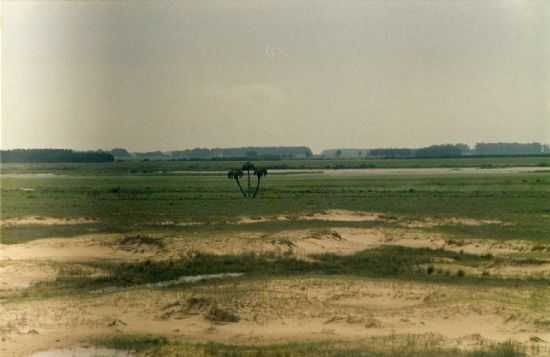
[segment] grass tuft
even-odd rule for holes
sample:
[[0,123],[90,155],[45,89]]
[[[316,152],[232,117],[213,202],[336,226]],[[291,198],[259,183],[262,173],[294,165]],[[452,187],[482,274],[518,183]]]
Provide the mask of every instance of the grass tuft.
[[526,357],[525,350],[511,342],[502,343],[471,351],[463,351],[456,349],[449,349],[435,346],[431,347],[416,340],[416,336],[397,336],[393,338],[391,347],[386,346],[383,341],[374,341],[366,347],[337,346],[333,344],[323,343],[293,343],[273,345],[231,345],[216,343],[210,343],[196,344],[147,336],[119,336],[93,340],[96,345],[115,349],[142,352],[149,356],[167,356],[234,357],[240,356],[249,357],[369,357],[519,357]]

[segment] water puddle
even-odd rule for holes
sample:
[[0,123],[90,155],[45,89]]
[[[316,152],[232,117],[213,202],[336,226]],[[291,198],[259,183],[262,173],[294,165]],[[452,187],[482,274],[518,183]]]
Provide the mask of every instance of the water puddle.
[[70,348],[51,350],[33,353],[30,357],[124,357],[135,355],[129,351],[112,349],[104,348],[98,348],[92,347],[88,348],[80,347]]
[[2,172],[1,171],[0,176],[4,178],[40,178],[67,177],[66,175],[50,173],[6,173]]
[[155,283],[145,284],[141,287],[150,288],[160,288],[167,287],[184,283],[193,283],[202,281],[207,280],[219,279],[230,278],[235,278],[243,276],[243,273],[222,273],[220,274],[209,274],[190,276],[184,276],[174,280],[164,281]]
[[223,273],[219,274],[206,274],[190,276],[183,276],[177,279],[145,284],[137,285],[129,287],[111,287],[93,291],[92,294],[100,294],[117,292],[124,291],[132,289],[155,288],[163,288],[177,285],[187,283],[194,283],[203,281],[208,280],[212,280],[230,278],[235,278],[240,277],[244,275],[243,273]]

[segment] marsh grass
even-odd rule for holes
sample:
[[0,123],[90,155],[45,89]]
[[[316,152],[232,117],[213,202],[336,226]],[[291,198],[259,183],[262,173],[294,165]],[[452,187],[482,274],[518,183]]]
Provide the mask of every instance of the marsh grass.
[[442,357],[523,357],[527,355],[522,347],[511,342],[496,344],[471,351],[463,351],[456,349],[448,349],[427,343],[417,336],[393,336],[389,338],[377,338],[369,340],[368,347],[360,347],[354,346],[312,342],[306,343],[292,343],[272,345],[233,345],[214,343],[191,343],[174,339],[169,340],[163,337],[122,335],[97,339],[91,341],[96,345],[113,349],[135,351],[150,356],[182,356],[205,357],[305,357]]
[[169,342],[167,338],[161,336],[139,335],[122,335],[118,336],[115,336],[91,339],[90,342],[98,346],[99,346],[111,349],[133,351],[139,352],[167,345]]
[[185,276],[238,272],[251,276],[277,276],[309,274],[332,275],[354,275],[375,278],[390,278],[401,277],[412,278],[416,276],[426,277],[422,265],[431,263],[436,258],[449,258],[459,261],[463,264],[476,266],[493,258],[489,257],[463,254],[442,250],[433,250],[426,248],[412,248],[396,246],[384,246],[379,248],[362,251],[353,255],[345,256],[333,254],[324,254],[312,256],[312,260],[303,260],[289,255],[267,254],[216,255],[196,253],[191,259],[163,261],[148,261],[126,263],[104,262],[89,263],[95,268],[110,272],[108,276],[96,278],[88,282],[94,285],[133,285],[172,280]]
[[[88,292],[116,287],[121,288],[139,287],[145,284],[175,280],[184,276],[193,276],[209,274],[234,273],[241,273],[245,275],[235,280],[250,279],[264,280],[280,277],[301,276],[338,277],[342,279],[351,278],[388,279],[443,284],[455,284],[514,287],[546,286],[549,279],[537,278],[519,279],[505,278],[489,275],[447,274],[427,269],[434,261],[443,258],[451,259],[458,262],[464,267],[477,267],[486,265],[495,261],[495,257],[472,255],[441,250],[433,250],[425,248],[411,248],[395,246],[384,246],[376,249],[367,250],[348,256],[325,254],[314,256],[309,260],[299,259],[290,255],[267,254],[213,255],[198,253],[190,259],[163,261],[146,261],[125,263],[104,261],[86,264],[90,271],[100,271],[106,274],[96,277],[70,274],[60,275],[56,281],[39,284],[25,291],[26,296],[46,296],[72,294],[84,294]],[[214,284],[206,281],[192,284]],[[178,289],[177,285],[166,289]],[[188,284],[182,284],[183,289]]]

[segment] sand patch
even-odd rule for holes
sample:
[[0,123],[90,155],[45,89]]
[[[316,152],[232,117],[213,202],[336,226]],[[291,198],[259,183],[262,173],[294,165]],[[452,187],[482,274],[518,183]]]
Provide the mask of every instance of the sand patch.
[[87,235],[76,238],[57,238],[37,240],[20,244],[9,244],[11,245],[0,244],[0,261],[11,260],[48,260],[62,262],[72,262],[107,259],[131,259],[136,254],[122,250],[116,250],[110,245],[103,243],[106,241],[116,241],[119,235]]
[[399,289],[392,287],[381,286],[376,289],[370,290],[362,290],[349,294],[336,295],[331,299],[330,304],[335,306],[350,307],[366,311],[370,310],[374,311],[387,310],[397,310],[411,307],[417,305],[422,304],[429,294],[415,290]]
[[401,228],[378,228],[347,228],[286,230],[274,233],[248,232],[240,232],[228,234],[216,233],[206,236],[200,234],[190,233],[181,236],[165,238],[140,234],[121,235],[117,234],[94,234],[71,238],[59,238],[43,239],[19,244],[7,245],[0,244],[0,261],[13,260],[48,260],[60,262],[73,262],[112,259],[117,260],[134,260],[149,259],[158,261],[190,258],[198,253],[219,255],[258,254],[288,254],[307,259],[313,255],[329,253],[344,255],[351,255],[366,249],[373,249],[387,245],[417,248],[442,249],[449,251],[480,255],[506,256],[512,254],[530,252],[538,248],[532,242],[518,241],[497,241],[486,239],[450,239],[442,234],[425,232]]
[[495,225],[508,226],[512,224],[501,221],[499,220],[484,220],[468,218],[459,217],[441,218],[427,217],[422,219],[414,220],[409,220],[405,219],[400,221],[399,225],[408,228],[431,228],[440,226],[451,225],[471,226],[474,227],[484,225]]
[[[366,249],[370,249],[378,247],[384,238],[384,234],[382,230],[374,229],[366,229],[362,231],[363,235],[344,235],[337,229],[317,231],[307,231],[306,235],[292,241],[294,245],[292,250],[297,256],[306,257],[312,255],[331,253],[343,255],[350,255]],[[291,232],[285,232],[284,234],[289,237],[293,237]]]
[[[432,275],[446,275],[455,276],[459,275],[480,277],[480,276],[504,278],[531,279],[546,279],[550,278],[550,263],[532,265],[500,264],[484,265],[475,267],[462,265],[455,261],[446,261],[448,262],[440,263],[436,262],[430,265],[433,269]],[[428,265],[422,268],[428,269]]]
[[384,245],[392,245],[417,248],[441,249],[458,253],[462,252],[467,254],[482,255],[491,254],[497,256],[532,251],[534,243],[526,241],[501,241],[486,239],[449,239],[444,234],[434,233],[429,233],[407,229],[397,228],[375,228],[371,229],[355,228],[333,228],[332,230],[336,232],[345,240],[360,243],[364,246],[373,248]]
[[13,227],[29,225],[47,226],[64,225],[71,225],[92,224],[97,223],[97,220],[90,218],[86,217],[72,218],[57,218],[51,217],[31,216],[27,216],[29,217],[12,218],[0,220],[0,227]]
[[47,263],[23,261],[24,262],[0,261],[0,291],[22,289],[27,288],[39,282],[54,281],[57,275],[58,269]]
[[311,230],[285,231],[273,235],[280,241],[288,242],[289,251],[299,256],[304,256],[327,253],[332,253],[345,255],[354,254],[366,249],[373,249],[383,246],[401,246],[415,248],[442,249],[449,251],[480,255],[490,254],[495,255],[506,255],[531,250],[532,242],[514,241],[501,242],[503,241],[469,239],[457,240],[449,240],[445,235],[436,233],[429,233],[398,228],[333,228],[320,231]]
[[[277,221],[287,221],[291,218],[281,215],[277,216],[248,216],[250,217],[244,216],[239,218],[236,223],[239,224],[250,224],[261,223]],[[229,223],[233,223],[231,222],[226,222]]]
[[550,278],[550,261],[549,263],[537,264],[519,264],[509,265],[501,264],[497,266],[489,268],[485,270],[491,275],[503,277],[528,278]]
[[462,217],[434,217],[412,218],[403,216],[389,215],[377,212],[359,211],[355,211],[339,209],[332,209],[314,213],[291,217],[283,216],[264,216],[242,217],[235,223],[240,224],[247,224],[271,222],[277,221],[300,220],[312,221],[314,220],[332,222],[381,222],[392,223],[405,228],[431,228],[448,225],[476,226],[489,225],[510,225],[512,224],[498,220],[486,219],[477,219]]
[[305,220],[339,221],[342,222],[369,222],[386,220],[387,219],[383,214],[379,213],[357,211],[341,210],[328,210],[318,213],[314,213],[309,215],[301,216],[300,219]]

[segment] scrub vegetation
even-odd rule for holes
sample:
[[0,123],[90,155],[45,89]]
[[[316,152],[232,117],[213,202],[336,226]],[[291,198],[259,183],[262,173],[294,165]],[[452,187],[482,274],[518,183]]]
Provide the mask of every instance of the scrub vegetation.
[[[0,351],[23,356],[39,351],[90,345],[149,356],[466,356],[544,356],[550,346],[550,205],[550,174],[528,158],[521,159],[530,169],[514,170],[454,168],[435,172],[421,168],[429,162],[438,167],[468,166],[478,158],[454,160],[385,160],[384,165],[419,166],[405,171],[318,171],[328,164],[355,166],[368,160],[332,161],[318,160],[262,162],[260,166],[269,168],[269,179],[262,182],[261,194],[253,200],[244,200],[240,191],[221,169],[243,165],[235,162],[141,162],[83,165],[71,164],[3,165],[0,273],[0,333],[5,342]],[[514,166],[514,158],[492,159],[494,166]],[[288,165],[301,170],[276,172],[269,165]]]

